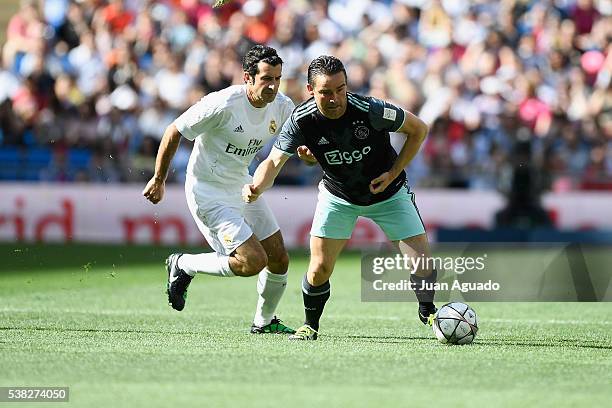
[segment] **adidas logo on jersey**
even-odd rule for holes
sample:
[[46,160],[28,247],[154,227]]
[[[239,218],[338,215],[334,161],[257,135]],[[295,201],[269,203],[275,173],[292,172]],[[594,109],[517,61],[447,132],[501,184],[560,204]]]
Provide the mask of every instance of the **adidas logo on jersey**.
[[324,145],[329,144],[329,141],[323,137],[320,137],[322,138],[318,141],[318,145]]
[[241,125],[237,126],[234,130],[234,132],[240,133],[244,133],[244,131]]

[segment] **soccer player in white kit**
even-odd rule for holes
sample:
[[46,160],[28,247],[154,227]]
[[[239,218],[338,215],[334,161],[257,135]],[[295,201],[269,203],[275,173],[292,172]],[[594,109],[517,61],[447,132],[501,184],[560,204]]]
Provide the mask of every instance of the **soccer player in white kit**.
[[182,114],[165,130],[157,155],[154,175],[143,191],[143,196],[156,205],[163,197],[169,166],[182,137],[195,141],[188,165],[185,188],[188,207],[200,231],[215,252],[195,254],[172,254],[165,260],[168,276],[167,294],[170,305],[180,312],[184,307],[188,286],[196,273],[225,277],[259,275],[257,283],[258,300],[251,333],[294,333],[273,315],[287,284],[288,256],[279,227],[270,209],[264,201],[245,204],[241,197],[242,186],[252,180],[247,169],[253,158],[269,140],[277,135],[286,119],[291,115],[294,105],[290,99],[278,91],[281,77],[282,61],[273,48],[257,45],[248,51],[243,59],[244,85],[235,85],[207,95]]

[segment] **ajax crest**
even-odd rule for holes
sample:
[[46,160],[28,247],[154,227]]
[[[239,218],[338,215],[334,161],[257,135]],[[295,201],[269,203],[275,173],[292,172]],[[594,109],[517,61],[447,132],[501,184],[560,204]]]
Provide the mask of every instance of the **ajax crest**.
[[367,127],[363,126],[360,126],[355,129],[355,137],[358,139],[362,140],[367,138],[369,134],[369,130]]
[[364,122],[360,120],[352,123],[355,126],[354,135],[357,139],[362,140],[366,139],[369,135],[369,131],[368,127],[364,126]]

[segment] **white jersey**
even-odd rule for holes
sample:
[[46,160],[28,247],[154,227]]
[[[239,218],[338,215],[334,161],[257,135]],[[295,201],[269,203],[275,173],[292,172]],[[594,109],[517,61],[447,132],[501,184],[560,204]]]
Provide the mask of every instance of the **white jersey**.
[[294,104],[288,97],[279,92],[274,101],[261,108],[254,108],[248,100],[246,93],[246,85],[234,85],[217,92],[208,94],[177,118],[174,123],[178,130],[185,138],[195,141],[187,169],[187,178],[192,180],[233,185],[240,189],[244,183],[249,182],[248,167],[255,155],[274,137],[279,133],[285,121],[291,114]]

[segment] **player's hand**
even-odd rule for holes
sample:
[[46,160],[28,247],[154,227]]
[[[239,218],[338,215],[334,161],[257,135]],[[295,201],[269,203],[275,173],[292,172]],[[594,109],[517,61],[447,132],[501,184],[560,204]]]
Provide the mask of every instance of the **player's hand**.
[[383,192],[394,179],[395,179],[390,172],[384,172],[379,176],[371,181],[370,186],[369,184],[369,189],[371,193],[376,194]]
[[251,203],[257,200],[258,198],[261,194],[262,193],[251,184],[245,184],[243,187],[242,192],[242,196],[243,200],[247,203]]
[[308,165],[312,166],[318,163],[317,159],[315,157],[312,153],[309,148],[303,145],[298,147],[297,150],[298,157]]
[[147,184],[144,189],[142,193],[145,198],[154,204],[156,204],[161,201],[164,195],[165,189],[165,182],[157,178],[153,177]]

